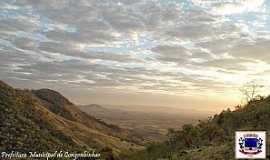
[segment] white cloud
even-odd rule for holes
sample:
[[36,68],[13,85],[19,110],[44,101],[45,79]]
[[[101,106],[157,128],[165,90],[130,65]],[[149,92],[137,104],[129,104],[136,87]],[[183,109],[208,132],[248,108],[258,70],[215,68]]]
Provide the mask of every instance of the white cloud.
[[[48,81],[65,79],[71,83],[102,88],[135,88],[144,92],[156,90],[174,93],[178,89],[185,92],[191,89],[213,89],[218,86],[220,90],[233,84],[240,83],[248,78],[252,71],[258,72],[267,67],[263,64],[251,71],[256,63],[242,65],[239,58],[259,59],[266,63],[270,61],[268,54],[269,42],[258,43],[264,39],[269,39],[270,32],[263,32],[254,35],[250,32],[257,32],[257,28],[262,28],[268,18],[265,14],[263,18],[258,14],[253,18],[257,20],[249,23],[242,17],[234,14],[249,12],[261,12],[264,7],[264,0],[191,0],[187,1],[194,4],[190,6],[181,6],[183,3],[167,5],[172,2],[161,0],[144,0],[140,1],[130,0],[130,5],[124,2],[116,6],[113,1],[108,2],[96,0],[89,1],[85,0],[74,1],[62,0],[61,6],[52,0],[38,2],[30,1],[25,1],[25,8],[21,3],[2,5],[3,12],[13,15],[18,19],[10,18],[0,19],[0,51],[8,54],[0,54],[0,65],[2,77],[15,77],[29,79],[33,82],[44,79]],[[7,70],[7,64],[19,64],[23,62],[31,66],[20,68],[22,73],[32,73],[15,75]],[[50,72],[60,73],[64,76],[53,76]],[[82,73],[82,77],[75,76]],[[60,84],[61,81],[54,81]],[[231,59],[236,59],[233,63]]]
[[200,6],[204,8],[208,8],[212,14],[219,15],[225,15],[240,14],[246,12],[261,12],[264,5],[265,0],[222,0],[224,1],[216,0],[192,0],[193,4]]

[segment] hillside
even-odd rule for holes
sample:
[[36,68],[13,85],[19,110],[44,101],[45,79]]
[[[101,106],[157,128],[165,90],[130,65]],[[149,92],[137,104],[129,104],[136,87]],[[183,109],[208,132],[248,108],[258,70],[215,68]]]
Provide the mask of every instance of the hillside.
[[[269,97],[251,101],[245,106],[237,106],[234,111],[228,110],[224,111],[218,115],[211,117],[206,121],[202,121],[197,125],[184,125],[181,130],[170,130],[167,140],[163,143],[150,144],[146,150],[128,155],[124,155],[125,159],[134,160],[154,160],[159,159],[182,160],[234,160],[234,137],[235,131],[248,130],[257,130],[270,131],[270,97]],[[269,134],[267,140],[267,147],[270,147]],[[268,149],[267,157],[270,158],[270,154]]]
[[96,149],[99,152],[107,152],[112,149],[113,154],[117,155],[121,152],[125,152],[131,150],[142,148],[135,143],[140,141],[139,139],[133,136],[130,131],[122,129],[114,125],[108,124],[104,122],[86,114],[78,109],[74,104],[57,92],[47,89],[36,90],[32,91],[15,89],[1,81],[0,82],[0,147],[0,151],[10,151],[14,150],[23,152],[32,151],[54,151],[58,150],[69,151],[80,151]]
[[80,110],[78,106],[76,106],[67,99],[64,97],[59,93],[55,91],[47,89],[42,89],[38,90],[33,90],[32,92],[33,94],[41,104],[54,113],[63,117],[66,119],[77,122],[86,126],[93,129],[100,131],[105,134],[120,138],[120,139],[128,141],[131,141],[135,143],[141,143],[142,139],[134,134],[129,130],[121,128],[120,129],[117,125],[109,124],[111,123],[106,123],[102,120],[96,118],[95,115],[90,115]]
[[[234,160],[234,135],[235,131],[244,130],[259,130],[270,131],[270,97],[250,101],[246,106],[237,106],[235,111],[225,110],[219,114],[212,117],[195,125],[185,125],[179,130],[170,129],[164,142],[149,143],[144,151],[140,144],[142,140],[138,136],[127,129],[123,129],[117,126],[105,122],[83,112],[75,105],[59,93],[55,91],[47,89],[33,90],[25,90],[15,89],[1,81],[0,83],[0,151],[10,151],[14,150],[22,152],[35,151],[54,151],[58,150],[71,151],[97,150],[107,157],[113,157],[123,160],[155,160],[159,159],[182,160]],[[107,108],[96,105],[92,105],[93,109],[106,110]],[[267,141],[267,147],[270,147],[270,137],[268,134]],[[268,149],[267,157],[270,158],[270,153]]]

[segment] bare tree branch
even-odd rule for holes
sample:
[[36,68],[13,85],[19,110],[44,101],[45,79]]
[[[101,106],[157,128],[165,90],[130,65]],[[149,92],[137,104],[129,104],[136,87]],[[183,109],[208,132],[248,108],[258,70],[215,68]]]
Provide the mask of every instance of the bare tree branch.
[[260,89],[264,87],[263,85],[259,85],[257,81],[253,80],[254,81],[251,81],[247,83],[244,85],[243,86],[243,87],[239,89],[243,96],[244,96],[245,102],[246,103],[248,103],[256,99],[256,97],[262,97],[258,95],[260,94],[259,93]]

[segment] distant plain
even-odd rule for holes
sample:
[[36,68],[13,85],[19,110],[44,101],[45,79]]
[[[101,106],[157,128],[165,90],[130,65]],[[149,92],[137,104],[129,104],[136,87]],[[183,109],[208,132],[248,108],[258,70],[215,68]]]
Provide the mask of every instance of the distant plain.
[[121,127],[130,129],[137,134],[144,137],[145,141],[160,141],[165,140],[168,129],[172,128],[173,129],[179,129],[182,125],[190,123],[195,124],[200,120],[205,119],[209,116],[213,115],[213,112],[205,111],[193,110],[177,108],[170,107],[150,106],[128,106],[106,105],[99,105],[94,104],[88,105],[79,106],[80,109],[85,112],[96,117],[97,118],[109,123],[117,125]]

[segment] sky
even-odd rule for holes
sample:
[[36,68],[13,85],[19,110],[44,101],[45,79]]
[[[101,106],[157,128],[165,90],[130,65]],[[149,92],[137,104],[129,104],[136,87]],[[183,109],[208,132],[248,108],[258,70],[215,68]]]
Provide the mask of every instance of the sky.
[[23,88],[49,88],[54,89],[62,93],[77,104],[84,104],[145,105],[183,107],[205,110],[220,110],[240,103],[241,97],[239,90],[242,85],[250,81],[255,80],[265,87],[261,94],[269,94],[270,64],[270,1],[264,0],[56,0],[0,0],[0,79],[16,87]]

